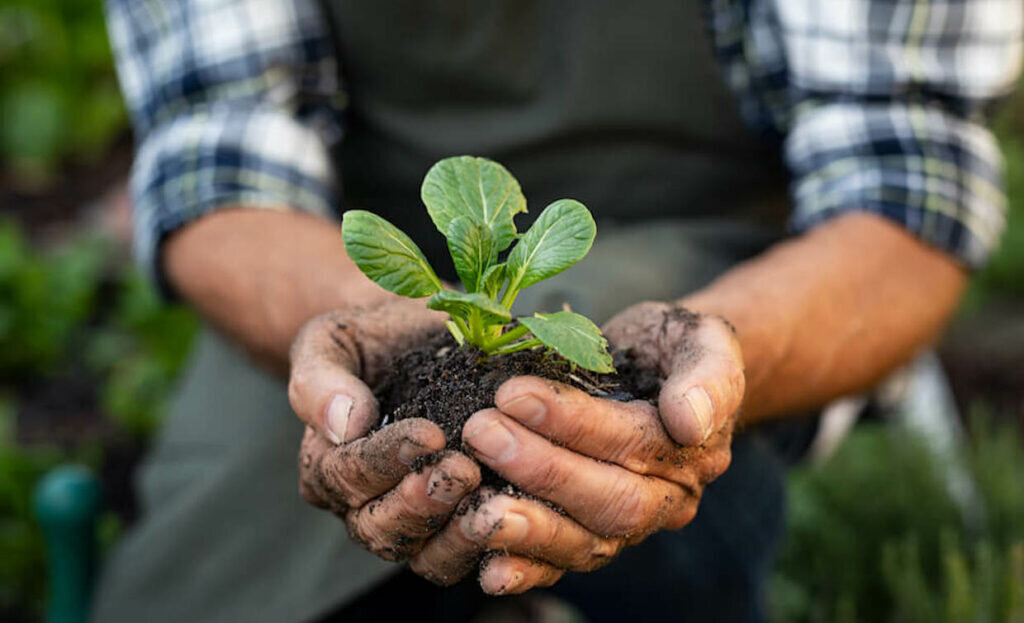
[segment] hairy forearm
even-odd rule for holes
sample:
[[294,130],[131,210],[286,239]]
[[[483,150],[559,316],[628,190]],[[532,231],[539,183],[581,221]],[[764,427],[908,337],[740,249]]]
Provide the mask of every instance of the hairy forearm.
[[936,337],[955,308],[966,281],[966,274],[950,257],[919,242],[894,224],[869,214],[847,214],[802,236],[781,244],[730,271],[707,287],[683,299],[682,303],[695,310],[723,315],[735,325],[743,349],[747,380],[747,393],[741,418],[747,422],[816,408],[833,398],[870,387]]
[[339,225],[295,211],[238,208],[222,210],[208,215],[187,226],[167,240],[162,252],[163,267],[170,282],[180,296],[190,303],[214,325],[240,344],[259,362],[280,374],[287,373],[288,349],[299,328],[310,318],[330,310],[374,305],[395,297],[368,280],[347,257]]

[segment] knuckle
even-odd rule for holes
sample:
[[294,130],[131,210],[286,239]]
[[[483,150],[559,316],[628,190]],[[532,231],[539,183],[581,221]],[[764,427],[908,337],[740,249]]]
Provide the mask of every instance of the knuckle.
[[738,349],[738,342],[735,329],[730,321],[721,315],[705,315],[702,317],[703,325],[711,334],[713,338],[722,343]]
[[356,543],[372,551],[372,535],[367,533],[358,511],[349,511],[343,518],[350,539]]
[[672,530],[677,530],[686,526],[693,521],[696,515],[698,507],[696,501],[690,500],[679,506],[674,512],[670,514],[665,528]]
[[579,417],[589,411],[591,406],[588,396],[572,396],[564,400],[562,395],[556,395],[556,399],[551,402],[552,410],[557,414],[562,416],[558,432],[558,441],[569,447],[577,447],[592,434],[592,428],[586,417]]
[[437,568],[424,556],[415,556],[409,560],[409,567],[414,573],[436,585],[441,586],[450,586],[458,582],[461,577],[454,574],[447,573]]
[[569,471],[554,461],[548,462],[539,462],[534,466],[530,467],[523,480],[523,486],[528,489],[535,495],[543,497],[551,493],[564,490],[571,477]]
[[422,478],[406,478],[399,487],[392,494],[396,505],[395,515],[417,526],[422,526],[430,515],[436,511],[437,503],[426,495],[426,487]]
[[320,463],[319,475],[327,491],[341,499],[349,506],[360,506],[366,502],[368,497],[359,490],[369,487],[370,479],[366,473],[363,463],[347,452],[347,448],[343,446],[328,452],[327,456]]
[[561,578],[564,573],[564,571],[558,569],[547,565],[542,573],[540,578],[536,585],[542,587],[549,587],[553,585]]
[[612,539],[607,539],[595,538],[593,545],[588,553],[586,564],[576,570],[583,571],[592,571],[600,568],[611,562],[618,554],[622,550],[623,540],[618,538]]
[[634,433],[639,434],[624,435],[617,438],[616,443],[611,460],[621,465],[633,473],[644,475],[651,473],[653,469],[651,462],[653,455],[652,450],[662,447],[658,437],[663,429],[661,423],[652,418],[644,418],[644,422],[638,419]]
[[323,500],[313,484],[309,482],[306,476],[302,475],[299,480],[299,491],[302,498],[308,503],[318,508],[325,509],[329,509],[329,505]]
[[741,365],[735,365],[731,377],[731,386],[733,391],[737,396],[742,397],[745,393],[746,386],[745,379],[745,372]]
[[702,484],[706,484],[719,477],[727,470],[731,463],[731,449],[727,446],[723,446],[722,448],[714,451],[707,457],[705,470],[701,480]]
[[403,559],[405,555],[404,546],[408,544],[408,538],[400,535],[392,536],[385,531],[372,516],[372,509],[369,513],[361,509],[348,513],[346,524],[350,538],[377,556],[390,561],[395,561]]
[[622,536],[636,534],[646,531],[655,512],[649,496],[637,489],[623,487],[619,487],[620,492],[607,507],[603,521],[599,521],[605,533],[610,536]]
[[[534,545],[538,550],[545,551],[550,551],[559,546],[565,538],[565,524],[560,518],[553,521],[544,521],[544,530],[540,531],[541,536]],[[571,552],[573,558],[577,558],[578,551]]]
[[300,367],[293,367],[289,380],[287,390],[289,402],[292,408],[300,418],[305,419],[302,412],[303,406],[303,397],[307,394],[308,378],[308,373]]
[[409,567],[412,572],[427,579],[430,579],[429,574],[431,573],[432,569],[429,564],[421,554],[410,558],[409,563]]

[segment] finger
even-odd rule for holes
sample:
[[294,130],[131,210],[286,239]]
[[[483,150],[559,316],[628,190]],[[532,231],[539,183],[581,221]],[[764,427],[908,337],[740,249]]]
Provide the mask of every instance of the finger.
[[[468,537],[459,526],[457,519],[448,522],[440,532],[428,540],[420,551],[409,559],[409,567],[413,572],[438,585],[448,586],[456,583],[473,570],[485,550],[481,545]],[[455,517],[460,517],[471,511],[472,506],[481,504],[496,494],[492,488],[481,488],[473,495],[464,498],[455,511]]]
[[671,371],[659,394],[659,410],[665,427],[673,439],[684,445],[692,446],[706,443],[714,433],[726,429],[730,432],[734,416],[742,402],[745,390],[745,378],[740,348],[731,328],[721,318],[706,316],[692,334],[684,336],[684,344],[677,349],[672,362]]
[[536,432],[579,453],[601,460],[617,464],[635,473],[653,475],[674,480],[685,486],[693,485],[692,471],[678,469],[688,462],[693,450],[681,447],[668,434],[655,407],[644,401],[626,403],[594,397],[578,389],[557,382],[530,376],[520,376],[507,381],[496,391],[495,404],[502,412]]
[[338,314],[329,313],[310,321],[297,336],[290,353],[291,369],[288,390],[291,406],[299,418],[316,429],[333,443],[338,444],[363,436],[379,421],[378,403],[372,392],[358,377],[362,364],[350,327]]
[[624,540],[602,538],[587,530],[570,518],[558,513],[548,506],[536,500],[500,494],[492,497],[457,520],[460,528],[467,537],[487,550],[516,554],[543,561],[555,567],[575,571],[591,571],[608,563],[621,549]]
[[363,544],[372,552],[390,560],[402,559],[421,549],[425,539],[444,524],[460,500],[480,484],[480,472],[478,464],[464,454],[448,451],[439,462],[418,472],[408,474],[399,485],[382,496],[348,512],[346,522],[353,539]]
[[553,585],[564,575],[565,571],[545,563],[514,555],[500,555],[487,559],[480,567],[479,582],[483,591],[491,595],[504,595],[519,594],[535,587],[548,587]]
[[411,469],[411,465],[418,459],[442,450],[446,443],[444,433],[434,424],[424,419],[410,418],[387,426],[367,436],[336,447],[308,426],[300,452],[300,486],[304,497],[312,503],[334,509],[357,507],[393,488]]
[[635,474],[618,466],[600,462],[555,445],[494,408],[474,413],[463,428],[463,442],[477,459],[526,492],[559,505],[586,528],[600,535],[609,537],[645,533],[662,525],[690,494],[678,485],[662,479]]

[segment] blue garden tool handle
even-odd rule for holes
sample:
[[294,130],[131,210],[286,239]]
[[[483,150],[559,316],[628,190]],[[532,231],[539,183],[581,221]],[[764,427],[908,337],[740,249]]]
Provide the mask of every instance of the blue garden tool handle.
[[100,509],[101,488],[98,480],[86,467],[68,465],[55,468],[46,474],[35,487],[35,512],[45,534],[49,574],[49,587],[46,618],[47,623],[83,623],[87,620],[95,570],[97,543],[97,520]]

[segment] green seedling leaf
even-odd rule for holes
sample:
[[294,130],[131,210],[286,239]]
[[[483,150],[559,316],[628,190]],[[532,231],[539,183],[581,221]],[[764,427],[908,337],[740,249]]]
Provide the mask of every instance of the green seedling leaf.
[[508,306],[518,291],[544,279],[551,277],[567,269],[585,256],[591,247],[596,233],[596,224],[585,206],[575,200],[561,199],[547,206],[538,219],[523,236],[508,256],[506,274],[509,284],[503,303]]
[[491,266],[484,275],[480,289],[492,299],[497,299],[497,298],[505,281],[506,263],[499,263]]
[[537,314],[532,317],[519,318],[519,322],[528,328],[532,334],[544,344],[569,361],[583,368],[600,373],[610,373],[615,371],[612,362],[612,358],[607,349],[607,342],[596,325],[584,316],[571,312],[562,311],[551,314]]
[[451,221],[460,216],[468,217],[484,225],[492,232],[497,253],[506,249],[516,237],[517,233],[513,220],[516,214],[526,212],[526,201],[516,179],[501,165],[488,159],[469,156],[459,156],[444,159],[435,164],[426,174],[421,189],[421,197],[434,224],[441,233],[447,236]]
[[443,289],[440,281],[417,245],[403,232],[383,218],[364,210],[349,210],[343,216],[342,234],[348,255],[364,274],[380,286],[396,294],[412,298],[418,298],[431,295]]
[[[444,159],[432,167],[425,177],[420,193],[434,225],[445,235],[454,266],[467,292],[446,290],[418,247],[403,233],[386,220],[364,211],[345,212],[342,235],[351,258],[366,275],[391,292],[410,297],[431,296],[427,307],[449,313],[447,325],[458,344],[476,347],[486,356],[500,356],[544,345],[567,360],[572,366],[603,373],[615,372],[606,342],[597,326],[579,314],[564,312],[521,319],[521,325],[504,330],[511,319],[510,308],[521,289],[558,274],[582,259],[591,248],[597,228],[587,208],[571,198],[550,203],[526,234],[518,236],[513,218],[527,209],[519,184],[503,166],[483,158],[464,156]],[[504,263],[498,263],[498,256],[519,238]]]
[[482,223],[469,217],[459,216],[450,221],[446,234],[448,247],[458,274],[467,292],[474,293],[482,290],[484,273],[496,262],[498,253],[492,232]]
[[485,295],[480,293],[464,293],[446,289],[438,292],[428,300],[427,306],[432,309],[446,312],[452,316],[466,319],[475,311],[480,314],[484,323],[489,324],[503,324],[509,322],[511,318],[510,311]]

